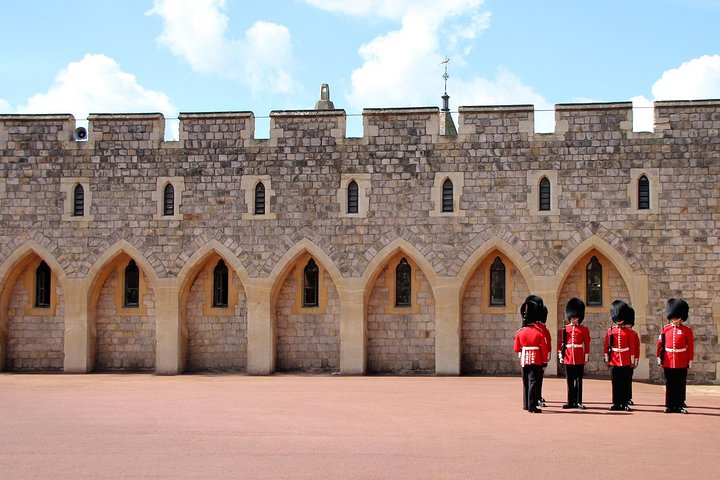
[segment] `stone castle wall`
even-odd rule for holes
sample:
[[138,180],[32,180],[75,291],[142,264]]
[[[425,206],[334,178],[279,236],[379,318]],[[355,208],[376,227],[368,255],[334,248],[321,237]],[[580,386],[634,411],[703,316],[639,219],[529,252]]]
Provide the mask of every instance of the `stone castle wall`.
[[[660,372],[653,367],[655,338],[665,300],[676,295],[689,301],[697,342],[696,365],[690,374],[693,382],[718,382],[720,302],[715,285],[720,281],[720,101],[656,102],[654,133],[633,133],[630,103],[558,105],[554,134],[533,134],[533,106],[459,108],[458,136],[440,136],[438,109],[365,109],[363,138],[346,138],[343,110],[272,112],[270,139],[254,139],[254,114],[247,112],[181,114],[179,141],[164,141],[164,118],[159,114],[90,116],[88,141],[72,141],[75,121],[70,115],[0,115],[0,345],[5,369],[15,369],[9,342],[19,331],[10,313],[14,286],[7,284],[27,256],[45,259],[60,280],[65,297],[65,371],[87,371],[93,367],[123,368],[124,362],[103,359],[107,350],[90,320],[105,306],[88,301],[112,278],[102,274],[121,253],[138,261],[155,301],[142,321],[156,325],[157,337],[134,366],[164,373],[218,368],[257,373],[315,365],[315,359],[285,366],[289,325],[322,320],[291,313],[290,273],[300,255],[312,254],[338,294],[332,315],[338,351],[323,353],[319,369],[356,373],[372,372],[503,373],[517,371],[508,346],[520,321],[515,311],[487,310],[470,291],[487,288],[480,270],[496,252],[506,256],[514,290],[508,296],[515,307],[528,292],[541,294],[551,310],[549,323],[556,332],[567,297],[582,293],[582,260],[594,252],[602,256],[613,298],[585,321],[596,336],[608,327],[607,310],[614,297],[631,301],[638,315],[637,328],[643,340],[643,375],[658,380]],[[403,322],[425,324],[426,337],[398,363],[379,350],[372,332],[382,304],[387,303],[386,276],[398,251],[410,257],[426,282],[424,311],[409,316],[395,315],[383,319],[389,332]],[[203,338],[199,331],[227,320],[201,314],[183,295],[192,296],[188,271],[203,262],[210,249],[233,267],[242,291],[230,340]],[[368,210],[352,215],[342,209],[343,182],[357,178]],[[454,179],[457,209],[440,213],[437,186],[445,177]],[[70,215],[71,186],[86,185],[87,213],[83,218]],[[159,191],[169,183],[176,187],[176,214],[163,216]],[[637,182],[642,174],[651,180],[651,209],[637,209]],[[538,183],[543,177],[552,181],[551,211],[538,210]],[[253,215],[253,188],[262,181],[267,195],[266,215]],[[602,376],[604,367],[595,357],[592,370]],[[592,349],[599,354],[599,336]]]

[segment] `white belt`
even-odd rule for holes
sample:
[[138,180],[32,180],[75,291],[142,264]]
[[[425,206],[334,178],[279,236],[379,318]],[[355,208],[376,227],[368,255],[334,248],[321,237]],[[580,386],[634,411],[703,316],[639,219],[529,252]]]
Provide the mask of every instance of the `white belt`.
[[540,350],[540,347],[536,346],[523,346],[522,349],[523,351],[528,350]]
[[569,348],[584,348],[584,344],[568,344],[564,347]]
[[679,353],[684,352],[688,349],[684,348],[678,349],[670,348],[666,348],[665,350],[666,352],[675,353]]
[[612,348],[611,350],[615,352],[625,352],[631,350],[628,348]]

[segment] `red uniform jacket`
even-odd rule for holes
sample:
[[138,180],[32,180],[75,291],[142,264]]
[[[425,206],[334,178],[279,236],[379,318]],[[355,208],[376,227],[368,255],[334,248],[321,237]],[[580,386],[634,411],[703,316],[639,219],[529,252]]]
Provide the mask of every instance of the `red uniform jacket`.
[[[629,328],[616,325],[608,329],[605,337],[603,351],[610,366],[632,366],[637,365],[636,358],[639,354],[639,342],[637,334]],[[612,336],[612,343],[609,342]]]
[[545,324],[540,322],[536,322],[536,326],[542,331],[546,341],[548,348],[548,354],[546,359],[544,363],[549,363],[551,355],[552,340],[550,331]]
[[514,343],[514,351],[519,353],[521,366],[538,365],[546,364],[550,349],[545,336],[542,330],[534,324],[523,327],[516,332]]
[[663,333],[665,337],[664,353],[662,362],[662,366],[666,368],[688,368],[689,364],[693,361],[694,353],[694,336],[692,328],[682,325],[676,326],[669,324],[664,326],[659,337],[657,345],[657,355],[660,359],[663,348],[662,342]]
[[[558,354],[561,363],[571,365],[581,365],[586,363],[590,353],[590,333],[587,327],[580,325],[566,325],[560,333],[558,340]],[[566,339],[564,355],[563,354],[563,335]]]
[[641,344],[639,336],[637,332],[635,331],[630,327],[628,327],[629,332],[635,337],[634,344],[636,347],[635,351],[633,352],[634,358],[634,366],[638,366],[639,362],[640,352],[640,344]]

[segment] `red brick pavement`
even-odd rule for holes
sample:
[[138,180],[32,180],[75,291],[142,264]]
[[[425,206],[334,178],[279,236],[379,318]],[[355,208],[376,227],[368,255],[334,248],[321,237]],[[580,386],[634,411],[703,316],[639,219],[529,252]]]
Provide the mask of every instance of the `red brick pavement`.
[[542,415],[531,415],[521,410],[521,379],[505,377],[428,377],[252,376],[50,375],[0,374],[0,479],[237,479],[322,478],[355,479],[565,478],[640,479],[684,478],[713,479],[720,477],[720,389],[716,387],[691,387],[688,416],[662,414],[663,386],[634,383],[635,412],[609,412],[610,383],[604,380],[585,380],[586,411],[562,411],[565,389],[563,378],[545,379],[545,396],[550,403]]

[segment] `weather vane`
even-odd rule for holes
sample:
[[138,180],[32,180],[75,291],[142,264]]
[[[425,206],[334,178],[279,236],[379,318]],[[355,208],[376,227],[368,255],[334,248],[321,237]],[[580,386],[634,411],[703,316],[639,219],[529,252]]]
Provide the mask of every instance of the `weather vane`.
[[447,81],[450,77],[447,70],[448,64],[450,62],[450,58],[446,56],[442,62],[439,64],[444,65],[444,73],[442,77],[444,80],[444,91],[446,95],[447,93]]

